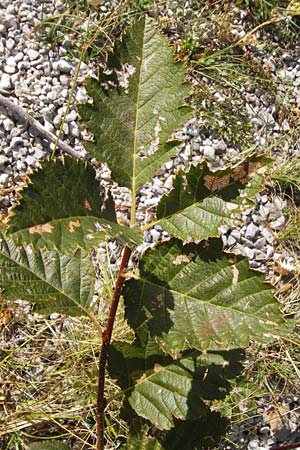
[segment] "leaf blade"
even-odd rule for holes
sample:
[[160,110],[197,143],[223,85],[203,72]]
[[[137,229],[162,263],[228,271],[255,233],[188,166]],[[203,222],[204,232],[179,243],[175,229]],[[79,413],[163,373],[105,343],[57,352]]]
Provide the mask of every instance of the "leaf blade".
[[[99,80],[89,79],[86,86],[89,94],[94,100],[94,104],[79,105],[80,115],[94,136],[94,140],[87,143],[87,149],[99,162],[107,162],[110,168],[113,180],[135,192],[143,184],[152,178],[160,166],[176,153],[177,141],[169,142],[168,140],[175,129],[191,116],[191,108],[183,105],[183,99],[189,95],[190,87],[185,81],[184,65],[174,61],[174,55],[167,42],[154,28],[152,20],[145,16],[133,24],[119,44],[115,46],[114,52],[108,59],[106,71],[100,74]],[[108,89],[109,83],[117,88],[113,90]]]
[[223,398],[231,390],[229,379],[240,373],[242,367],[240,363],[242,356],[240,351],[204,355],[194,351],[185,352],[175,361],[161,352],[156,345],[156,356],[153,345],[149,356],[146,346],[121,342],[114,342],[110,351],[109,362],[109,371],[111,376],[118,379],[120,385],[129,397],[129,403],[138,415],[150,421],[160,430],[167,430],[173,427],[175,419],[188,420],[194,420],[206,415],[209,411],[206,401]]
[[246,346],[251,338],[265,343],[287,332],[285,322],[280,313],[278,305],[272,294],[272,287],[263,281],[261,274],[249,269],[247,259],[237,258],[234,264],[231,257],[223,254],[221,240],[212,240],[208,243],[184,246],[178,241],[172,240],[145,253],[140,264],[140,278],[127,282],[124,291],[126,314],[129,323],[135,330],[145,322],[151,335],[155,337],[163,349],[173,355],[188,347],[200,350],[219,350]]
[[265,178],[264,172],[270,164],[271,159],[263,157],[258,157],[254,155],[233,168],[211,171],[206,162],[191,167],[188,173],[179,172],[173,182],[173,189],[161,199],[158,205],[157,215],[158,219],[156,223],[173,236],[188,242],[219,236],[218,228],[223,225],[229,226],[236,225],[238,221],[236,213],[251,205],[251,198],[262,189]]
[[21,199],[9,216],[9,234],[20,242],[32,243],[36,246],[65,251],[73,250],[79,247],[89,249],[99,242],[105,240],[108,236],[120,238],[131,245],[139,243],[141,239],[138,229],[131,229],[118,224],[114,209],[114,202],[109,195],[106,199],[104,192],[100,191],[99,183],[95,178],[97,173],[88,163],[67,157],[63,160],[45,161],[41,170],[34,172],[30,178],[30,184],[23,189]]
[[9,300],[23,299],[34,303],[39,311],[48,313],[53,312],[67,313],[73,315],[87,314],[93,297],[95,272],[89,255],[79,249],[75,255],[64,255],[55,250],[49,251],[44,249],[36,250],[30,246],[20,245],[5,236],[0,229],[0,288],[4,290],[3,295]]

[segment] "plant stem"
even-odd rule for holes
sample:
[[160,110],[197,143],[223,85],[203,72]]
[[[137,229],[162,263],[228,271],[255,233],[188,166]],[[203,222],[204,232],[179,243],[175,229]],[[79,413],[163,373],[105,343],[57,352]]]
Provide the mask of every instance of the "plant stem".
[[106,327],[102,334],[102,345],[100,357],[98,376],[97,401],[96,411],[97,429],[97,439],[96,450],[104,450],[104,419],[105,399],[104,395],[105,373],[106,364],[112,333],[115,318],[123,284],[125,280],[124,273],[127,267],[131,253],[131,249],[127,246],[124,249],[122,260],[120,266],[117,280],[107,322]]

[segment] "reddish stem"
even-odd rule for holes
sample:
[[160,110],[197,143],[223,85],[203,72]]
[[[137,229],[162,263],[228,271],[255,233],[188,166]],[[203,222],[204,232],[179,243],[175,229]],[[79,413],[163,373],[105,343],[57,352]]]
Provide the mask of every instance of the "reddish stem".
[[296,443],[290,444],[284,444],[278,447],[274,447],[274,449],[272,446],[271,450],[287,450],[294,449],[300,447],[300,442]]
[[111,339],[113,328],[115,318],[119,302],[122,287],[125,280],[124,272],[127,268],[131,252],[131,250],[127,245],[124,249],[122,260],[120,266],[117,280],[111,305],[106,327],[102,334],[102,345],[100,357],[98,376],[97,401],[96,411],[97,431],[97,441],[96,450],[104,450],[104,412],[106,404],[105,403],[104,391],[105,379],[105,371],[109,347]]

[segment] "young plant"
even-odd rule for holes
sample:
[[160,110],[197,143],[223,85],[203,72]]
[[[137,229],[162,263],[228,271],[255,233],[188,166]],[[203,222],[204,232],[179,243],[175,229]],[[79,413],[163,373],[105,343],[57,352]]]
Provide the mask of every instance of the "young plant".
[[[183,102],[190,92],[190,85],[185,82],[184,64],[175,61],[173,51],[148,18],[144,17],[133,24],[108,58],[106,70],[99,73],[99,79],[89,78],[86,83],[87,91],[94,102],[79,106],[80,115],[94,139],[85,145],[92,158],[109,165],[112,180],[131,191],[131,211],[130,228],[117,223],[113,196],[99,187],[94,168],[87,162],[66,157],[45,161],[41,169],[33,173],[9,219],[7,229],[1,231],[0,248],[0,285],[7,300],[23,299],[35,303],[36,310],[49,313],[54,311],[71,315],[86,314],[100,328],[92,303],[96,276],[89,252],[105,239],[115,239],[124,246],[123,255],[106,326],[102,338],[96,406],[97,450],[104,450],[105,373],[107,364],[110,375],[118,381],[124,401],[123,414],[130,424],[131,431],[124,449],[180,449],[209,448],[213,435],[220,436],[226,421],[208,408],[212,400],[224,398],[230,389],[230,380],[240,374],[243,347],[252,339],[267,343],[288,331],[272,293],[272,287],[264,282],[262,275],[249,269],[246,259],[223,253],[218,230],[221,225],[233,225],[240,210],[251,206],[251,199],[263,186],[266,168],[271,163],[267,158],[252,156],[233,168],[212,172],[205,162],[176,174],[171,192],[161,198],[157,208],[156,220],[139,229],[136,222],[137,194],[140,187],[151,180],[161,166],[177,153],[179,142],[171,138],[173,132],[192,115],[192,109]],[[127,271],[132,251],[142,242],[144,231],[157,224],[171,235],[168,241],[160,242],[141,256],[138,270]],[[111,341],[114,321],[121,294],[125,303],[125,317],[135,336],[133,343]]]

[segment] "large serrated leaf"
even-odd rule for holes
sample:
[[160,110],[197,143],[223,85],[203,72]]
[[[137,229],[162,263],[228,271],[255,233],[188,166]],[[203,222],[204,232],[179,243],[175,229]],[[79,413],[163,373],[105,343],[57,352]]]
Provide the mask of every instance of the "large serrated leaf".
[[159,430],[168,430],[174,426],[174,418],[183,420],[196,419],[208,413],[209,409],[205,402],[223,398],[230,389],[230,384],[228,379],[238,375],[242,367],[239,362],[242,356],[240,351],[204,354],[194,351],[185,352],[175,361],[161,352],[156,345],[156,356],[154,343],[150,341],[148,345],[141,347],[140,345],[121,342],[114,342],[110,350],[109,361],[109,371],[111,376],[117,379],[119,384],[127,394],[130,388],[129,403],[138,415],[150,420]]
[[232,212],[239,212],[238,205],[244,208],[250,206],[250,199],[261,190],[265,180],[264,172],[271,162],[270,158],[252,156],[235,167],[211,172],[206,162],[202,163],[196,167],[192,166],[187,174],[181,170],[175,178],[171,192],[163,197],[158,205],[157,216],[159,225],[174,237],[187,241],[200,240],[218,236],[218,228],[223,225],[229,226],[238,223]]
[[222,239],[213,239],[200,245],[191,244],[186,246],[175,240],[159,245],[145,253],[140,263],[140,278],[126,282],[124,291],[126,316],[131,326],[135,329],[145,322],[152,336],[156,336],[162,348],[168,352],[175,353],[187,347],[213,350],[247,346],[250,338],[266,343],[286,332],[285,323],[273,294],[271,285],[264,282],[262,274],[249,269],[247,259],[222,254]]
[[145,16],[133,24],[121,41],[115,48],[107,63],[107,70],[100,74],[99,80],[91,78],[86,83],[87,91],[93,99],[93,104],[79,105],[80,116],[94,135],[94,140],[87,143],[86,148],[98,161],[107,163],[111,170],[112,179],[121,185],[130,188],[134,196],[138,187],[151,179],[163,163],[169,160],[176,152],[177,141],[168,141],[173,131],[190,117],[191,109],[183,104],[184,98],[189,95],[190,86],[184,82],[185,70],[182,62],[175,62],[174,53],[168,46],[168,41],[157,32],[152,20]]
[[128,440],[123,450],[206,450],[217,447],[221,438],[225,433],[229,421],[216,412],[211,412],[198,420],[186,421],[176,421],[173,429],[167,432],[157,433],[153,436],[149,427],[145,426],[142,430],[130,433]]
[[73,315],[82,315],[87,314],[94,292],[95,271],[88,254],[78,249],[74,255],[64,255],[55,250],[51,251],[44,249],[36,250],[29,246],[19,245],[14,240],[6,238],[0,229],[0,289],[3,289],[2,295],[9,300],[23,299],[35,303],[37,310],[47,313],[58,312]]
[[65,157],[64,161],[58,160],[44,161],[42,169],[33,173],[30,178],[30,184],[23,189],[21,199],[18,205],[13,208],[13,212],[9,222],[9,234],[20,242],[31,243],[38,247],[55,248],[65,251],[79,247],[89,249],[107,236],[119,237],[128,243],[139,243],[141,238],[137,230],[119,225],[116,219],[113,200],[109,197],[105,200],[104,193],[100,191],[99,182],[95,179],[96,173],[92,166],[82,161],[73,159],[69,157]]

